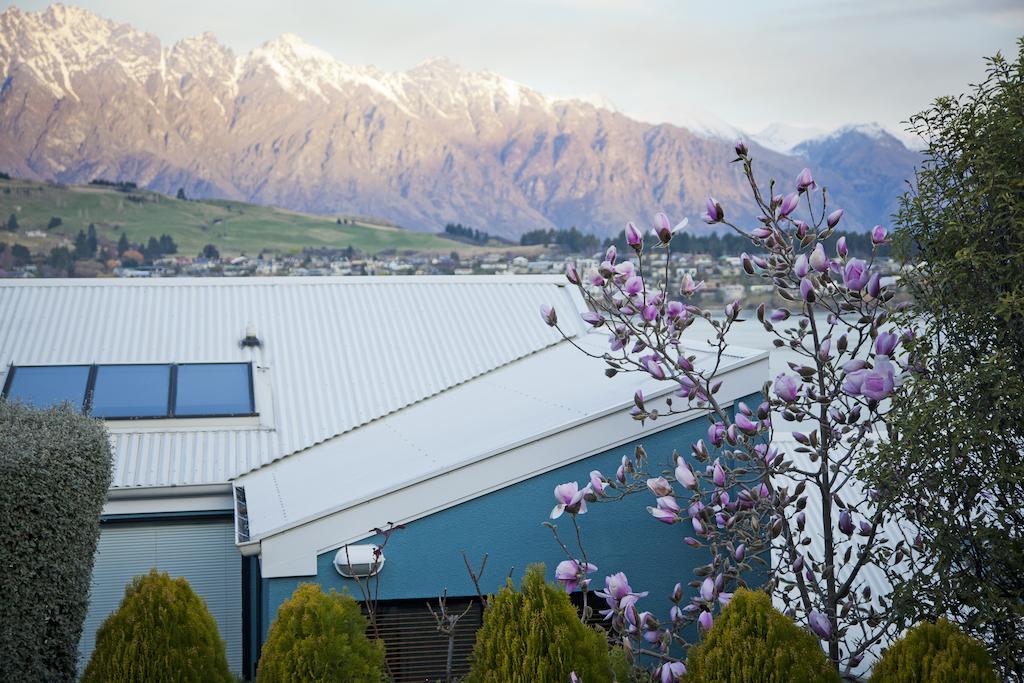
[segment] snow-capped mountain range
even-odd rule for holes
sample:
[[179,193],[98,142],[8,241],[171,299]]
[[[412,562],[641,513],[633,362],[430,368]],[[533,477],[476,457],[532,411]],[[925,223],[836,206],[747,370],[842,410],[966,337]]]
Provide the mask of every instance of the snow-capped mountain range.
[[[627,219],[643,219],[659,210],[696,222],[705,195],[711,192],[739,218],[745,215],[744,193],[730,151],[741,131],[705,112],[684,113],[681,125],[643,123],[624,116],[599,98],[552,98],[490,71],[469,71],[450,61],[436,58],[400,73],[345,64],[289,33],[238,56],[208,33],[165,46],[154,36],[72,6],[55,5],[36,13],[10,7],[0,14],[0,170],[17,176],[80,184],[96,177],[132,181],[170,194],[182,186],[190,196],[235,198],[313,212],[376,215],[415,229],[435,231],[452,220],[510,237],[537,228],[576,226],[603,235],[618,231]],[[886,221],[918,156],[881,127],[850,126],[831,133],[777,126],[747,138],[762,171],[788,182],[808,163],[821,181],[835,188],[833,203],[845,207],[853,228]]]

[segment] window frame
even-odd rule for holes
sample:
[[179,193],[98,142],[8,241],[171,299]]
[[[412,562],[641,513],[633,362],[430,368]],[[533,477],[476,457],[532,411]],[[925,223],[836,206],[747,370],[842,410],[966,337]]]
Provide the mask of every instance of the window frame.
[[[225,418],[259,417],[259,413],[256,409],[254,376],[252,362],[224,361],[176,363],[149,362],[145,363],[117,363],[49,365],[18,365],[10,363],[3,387],[2,395],[4,399],[8,399],[11,386],[19,368],[89,367],[84,396],[81,402],[80,413],[91,415],[96,378],[100,367],[111,366],[123,367],[128,366],[169,366],[167,408],[166,413],[161,415],[120,416],[108,416],[97,418],[106,421],[124,421]],[[194,365],[245,365],[248,384],[248,399],[251,410],[247,412],[223,413],[196,413],[175,414],[177,391],[178,367]]]
[[9,365],[2,390],[0,394],[4,399],[8,399],[16,373],[19,368],[88,368],[84,393],[80,401],[80,406],[79,410],[83,411],[88,404],[91,397],[91,389],[95,371],[95,366],[87,363],[75,363],[77,364],[55,365],[23,365],[19,366],[12,364]]
[[[171,364],[171,379],[169,395],[169,415],[178,419],[225,418],[242,417],[251,417],[259,415],[255,403],[254,380],[251,361],[243,363],[228,361],[218,361],[216,362],[202,362],[180,363]],[[195,365],[245,365],[248,385],[248,396],[250,408],[250,412],[213,414],[205,413],[196,414],[192,413],[178,414],[174,412],[177,400],[178,367]]]

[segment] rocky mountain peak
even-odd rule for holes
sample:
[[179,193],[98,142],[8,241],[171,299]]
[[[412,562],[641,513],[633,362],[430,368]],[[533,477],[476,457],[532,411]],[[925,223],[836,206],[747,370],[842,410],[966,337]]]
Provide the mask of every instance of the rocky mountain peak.
[[[738,129],[699,109],[679,113],[683,126],[639,122],[579,98],[552,98],[492,71],[473,71],[441,57],[398,72],[345,64],[294,35],[284,34],[239,57],[208,32],[164,48],[155,36],[71,6],[55,5],[36,13],[7,8],[0,17],[0,170],[19,176],[80,184],[96,177],[132,181],[170,194],[183,186],[190,196],[236,198],[314,212],[376,215],[411,228],[435,231],[451,220],[510,237],[538,228],[575,226],[604,235],[619,231],[624,223],[663,210],[678,220],[687,215],[697,225],[705,194],[713,190],[737,219],[745,217],[743,181],[728,162]],[[850,227],[868,227],[887,218],[918,156],[873,128],[847,130],[836,142],[802,146],[792,154],[779,154],[751,144],[763,170],[788,183],[804,164],[813,163],[816,178],[834,188],[832,201],[846,209]]]

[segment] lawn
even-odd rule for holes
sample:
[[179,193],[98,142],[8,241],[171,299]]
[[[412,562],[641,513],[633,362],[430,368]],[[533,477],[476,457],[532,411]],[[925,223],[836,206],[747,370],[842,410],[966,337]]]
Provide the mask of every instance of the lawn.
[[[16,215],[19,228],[16,234],[0,232],[0,241],[20,242],[31,248],[41,248],[77,233],[93,222],[101,239],[117,241],[124,232],[131,242],[145,244],[150,236],[170,235],[179,246],[179,254],[194,255],[206,244],[214,243],[223,255],[254,254],[264,249],[274,252],[295,252],[307,247],[354,248],[371,255],[386,250],[432,252],[465,251],[465,245],[439,236],[348,219],[349,224],[338,224],[335,217],[318,216],[229,200],[180,200],[147,190],[124,192],[112,188],[93,186],[61,186],[15,179],[0,179],[0,221],[4,226],[11,212]],[[60,217],[62,225],[47,231],[51,217]],[[27,237],[28,231],[46,231],[46,237]]]

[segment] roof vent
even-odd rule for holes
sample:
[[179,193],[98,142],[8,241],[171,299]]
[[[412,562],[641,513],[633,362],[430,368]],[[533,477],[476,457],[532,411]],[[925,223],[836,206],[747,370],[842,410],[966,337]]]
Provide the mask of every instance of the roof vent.
[[243,348],[248,348],[261,347],[263,342],[258,338],[255,324],[251,322],[246,325],[245,336],[240,342],[240,346]]
[[373,576],[381,571],[385,560],[381,550],[377,545],[351,545],[343,547],[338,551],[334,559],[334,566],[338,573],[347,578],[361,578]]

